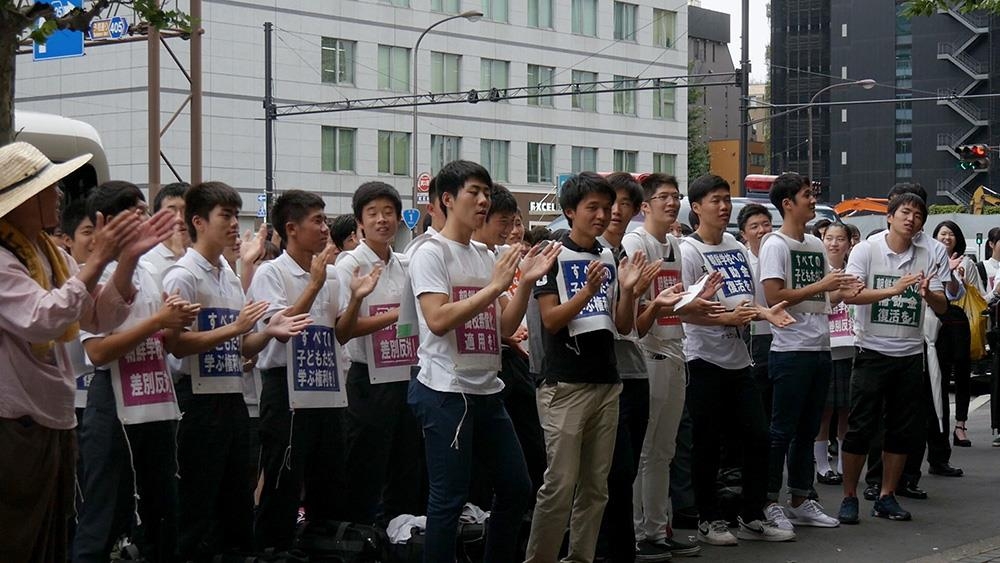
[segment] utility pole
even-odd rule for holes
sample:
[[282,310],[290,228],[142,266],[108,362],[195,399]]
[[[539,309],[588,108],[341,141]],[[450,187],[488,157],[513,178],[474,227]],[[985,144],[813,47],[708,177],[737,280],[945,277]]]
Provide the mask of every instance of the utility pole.
[[272,44],[273,22],[264,22],[265,40],[265,66],[264,79],[265,85],[263,106],[265,111],[265,207],[268,213],[271,208],[274,195],[273,132],[273,125],[275,118],[275,110],[273,96],[272,58]]
[[739,195],[745,195],[744,179],[747,175],[748,167],[749,131],[750,126],[749,107],[749,78],[751,64],[749,58],[749,0],[742,0],[741,50],[740,85],[740,133],[739,148],[740,152],[739,163]]
[[201,27],[202,17],[202,0],[190,0],[191,19],[198,28],[192,30],[190,42],[190,81],[191,97],[190,120],[190,184],[195,185],[202,182],[203,155],[202,110],[203,93],[202,88],[202,39],[203,31]]
[[153,201],[160,187],[161,180],[160,175],[160,69],[160,31],[154,27],[150,25],[147,40],[147,73],[148,77],[147,98],[148,172],[148,181],[149,201]]

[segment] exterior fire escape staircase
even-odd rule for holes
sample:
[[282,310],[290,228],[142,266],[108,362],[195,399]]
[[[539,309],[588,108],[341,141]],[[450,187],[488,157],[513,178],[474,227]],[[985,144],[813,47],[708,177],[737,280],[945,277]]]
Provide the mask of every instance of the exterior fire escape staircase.
[[[981,61],[969,54],[968,50],[982,37],[986,37],[989,32],[989,15],[980,13],[971,13],[963,14],[953,9],[939,12],[949,15],[971,32],[972,36],[938,44],[937,59],[949,61],[968,76],[970,80],[962,89],[939,89],[937,104],[948,106],[969,124],[951,133],[938,133],[936,150],[950,153],[956,160],[960,160],[956,147],[968,142],[975,134],[988,125],[987,113],[977,105],[963,97],[989,79],[989,63]],[[947,197],[959,204],[968,204],[974,187],[970,185],[982,171],[963,171],[950,178],[938,179],[937,195]]]

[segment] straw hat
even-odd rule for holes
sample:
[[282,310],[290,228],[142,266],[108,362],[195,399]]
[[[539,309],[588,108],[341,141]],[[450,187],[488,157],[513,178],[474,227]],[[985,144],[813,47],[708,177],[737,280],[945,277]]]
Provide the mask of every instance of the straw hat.
[[59,164],[55,164],[33,145],[25,142],[16,142],[0,147],[0,218],[45,189],[55,184],[90,160],[93,155],[88,153]]

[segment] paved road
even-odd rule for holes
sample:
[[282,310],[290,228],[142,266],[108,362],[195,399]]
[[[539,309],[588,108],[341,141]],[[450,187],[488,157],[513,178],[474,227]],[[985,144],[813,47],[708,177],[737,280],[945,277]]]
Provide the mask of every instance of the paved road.
[[[989,427],[989,405],[987,401],[970,415],[969,427],[973,448],[955,448],[951,463],[964,469],[966,475],[958,479],[925,475],[920,482],[931,498],[921,501],[901,498],[901,504],[914,515],[912,522],[894,522],[869,517],[872,502],[861,499],[862,520],[858,526],[845,526],[835,529],[799,528],[797,541],[783,544],[766,544],[758,542],[743,542],[737,547],[720,547],[704,546],[697,563],[740,561],[745,562],[797,562],[830,561],[891,563],[918,560],[924,563],[951,561],[974,563],[1000,560],[1000,448],[991,448],[992,438]],[[828,511],[836,514],[842,497],[840,487],[817,485],[821,500]],[[676,530],[677,535],[694,534],[689,530]],[[972,404],[980,404],[986,397]]]

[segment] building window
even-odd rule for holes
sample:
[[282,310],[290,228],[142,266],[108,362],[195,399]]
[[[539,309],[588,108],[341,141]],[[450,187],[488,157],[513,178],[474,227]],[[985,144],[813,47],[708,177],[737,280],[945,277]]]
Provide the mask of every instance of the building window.
[[531,143],[527,143],[527,183],[541,183],[550,184],[554,181],[553,168],[553,157],[555,145],[549,144]]
[[663,173],[672,175],[676,174],[676,154],[662,153],[653,153],[653,173]]
[[636,41],[636,21],[637,5],[616,1],[614,4],[614,39],[619,40]]
[[637,86],[637,79],[630,77],[616,75],[614,78],[614,86],[616,91],[614,93],[614,114],[636,115],[636,90],[620,90],[624,88],[633,88]]
[[676,12],[667,10],[657,9],[653,9],[653,41],[654,45],[665,48],[673,48],[675,45],[676,21]]
[[496,88],[501,91],[501,96],[508,87],[509,67],[509,61],[482,58],[481,61],[481,75],[480,88],[483,90],[488,90],[492,88]]
[[[555,69],[552,67],[528,64],[527,69],[528,93],[541,95],[551,93],[551,86],[553,80]],[[528,105],[549,107],[553,107],[553,99],[549,96],[541,97],[529,97],[527,100]]]
[[460,0],[432,0],[431,5],[432,11],[454,14],[458,14],[460,11]]
[[597,167],[597,153],[598,149],[593,147],[584,147],[572,146],[572,168],[571,172],[575,174],[585,171],[595,171]]
[[614,150],[614,171],[635,173],[637,170],[638,151],[618,150]]
[[667,82],[658,81],[658,88],[653,91],[653,115],[655,118],[668,119],[675,119],[675,112],[676,90],[674,84]]
[[492,179],[498,181],[504,182],[508,181],[509,159],[509,141],[499,140],[482,139],[480,146],[480,164],[488,170]]
[[321,171],[337,171],[342,172],[355,170],[355,140],[356,130],[335,127],[323,126],[321,130]]
[[356,42],[333,38],[323,37],[321,49],[321,80],[325,83],[353,85],[355,76],[355,56]]
[[574,92],[571,97],[572,99],[572,107],[586,111],[597,112],[597,101],[595,91],[596,87],[593,83],[597,81],[597,73],[573,70],[572,73],[572,80],[574,84]]
[[505,23],[508,23],[508,0],[482,0],[482,8],[483,16],[486,20]]
[[553,29],[553,0],[528,0],[528,25],[531,27],[547,29]]
[[431,52],[431,88],[432,92],[457,92],[460,88],[459,75],[460,77],[460,55],[437,52]]
[[404,176],[409,175],[410,133],[405,132],[385,131],[379,130],[378,135],[378,173]]
[[431,175],[435,174],[447,163],[460,159],[460,155],[461,137],[437,135],[431,135]]
[[406,92],[410,90],[410,54],[408,48],[385,45],[378,45],[378,89],[400,92]]
[[571,10],[572,26],[572,33],[590,36],[597,36],[597,0],[571,0],[572,4]]

